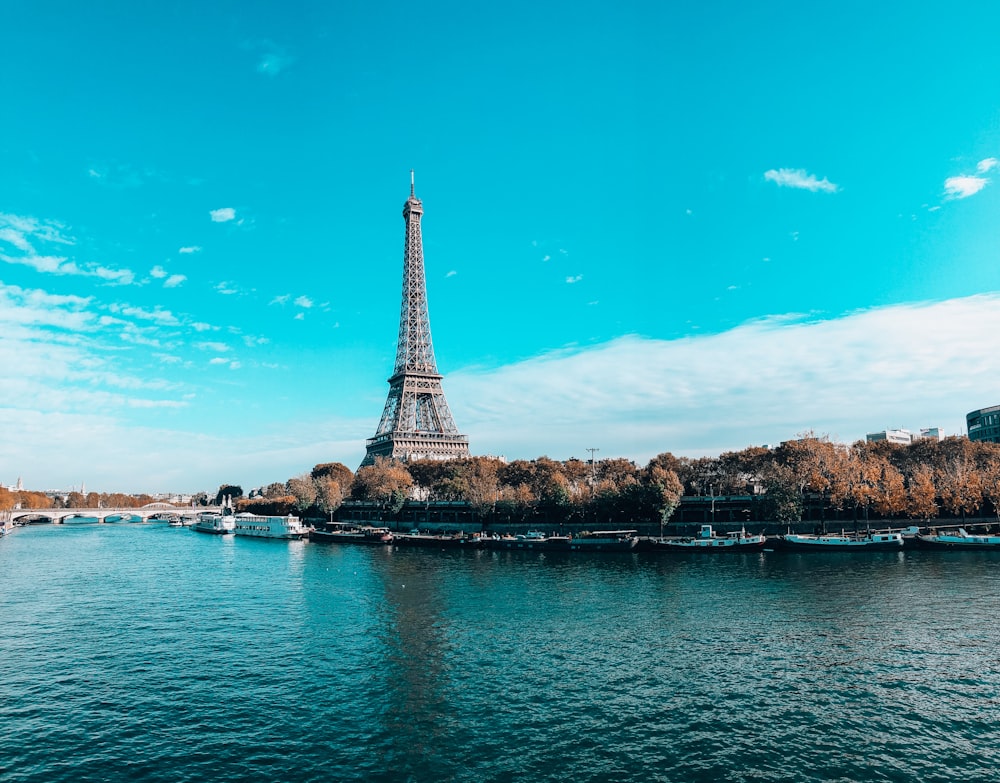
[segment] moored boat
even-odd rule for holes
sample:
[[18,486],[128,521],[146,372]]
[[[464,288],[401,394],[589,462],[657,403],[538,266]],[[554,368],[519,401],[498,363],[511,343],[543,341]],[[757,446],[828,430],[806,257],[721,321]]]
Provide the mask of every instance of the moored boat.
[[483,545],[484,538],[479,534],[468,534],[463,532],[435,534],[425,533],[418,530],[413,530],[407,533],[394,533],[392,541],[393,545],[404,547],[455,548],[477,548]]
[[960,527],[956,529],[939,532],[934,527],[927,534],[918,534],[915,538],[917,547],[931,549],[992,550],[1000,551],[1000,535],[984,534],[973,534]]
[[777,548],[786,551],[889,551],[898,550],[903,547],[903,538],[900,532],[879,531],[854,534],[842,532],[838,534],[787,534],[777,537]]
[[548,535],[538,531],[530,531],[525,534],[497,536],[484,539],[484,546],[489,549],[503,550],[544,551],[569,551],[571,544],[572,538],[568,536]]
[[340,523],[333,523],[309,531],[309,537],[311,541],[323,543],[345,543],[369,545],[386,545],[392,542],[394,538],[388,527],[357,526]]
[[702,525],[698,535],[685,537],[677,536],[662,537],[650,539],[649,543],[654,550],[661,551],[708,552],[729,552],[762,550],[766,543],[766,537],[762,534],[747,534],[744,529],[721,536],[716,534],[711,525]]
[[194,523],[190,526],[192,530],[203,533],[221,535],[234,532],[236,524],[235,518],[230,515],[224,515],[216,513],[202,513]]
[[638,540],[636,536],[637,530],[608,530],[606,531],[585,531],[573,537],[568,544],[571,551],[607,552],[624,552],[631,551],[636,547]]
[[244,512],[234,515],[234,533],[238,536],[283,539],[302,539],[308,532],[308,527],[304,526],[299,518],[292,515],[282,516],[271,516],[257,515]]

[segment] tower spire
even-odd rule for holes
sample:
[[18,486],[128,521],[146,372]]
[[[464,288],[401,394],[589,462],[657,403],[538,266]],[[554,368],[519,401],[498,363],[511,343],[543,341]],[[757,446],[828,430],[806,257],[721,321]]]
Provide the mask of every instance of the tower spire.
[[467,437],[458,433],[441,386],[442,376],[437,371],[430,331],[421,235],[422,202],[415,197],[414,174],[411,169],[411,192],[402,210],[406,225],[404,249],[403,284],[397,351],[393,374],[389,380],[390,390],[377,432],[366,444],[366,455],[361,466],[372,464],[378,456],[406,461],[414,459],[448,459],[469,455]]

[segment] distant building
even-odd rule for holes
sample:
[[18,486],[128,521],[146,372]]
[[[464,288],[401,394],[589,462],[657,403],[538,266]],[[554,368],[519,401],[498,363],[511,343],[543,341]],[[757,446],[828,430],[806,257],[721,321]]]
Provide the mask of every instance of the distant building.
[[913,435],[910,431],[901,429],[892,429],[874,433],[866,434],[866,441],[871,442],[888,441],[888,442],[907,445],[913,442]]
[[930,428],[921,428],[918,433],[913,433],[908,430],[902,429],[897,429],[885,430],[880,432],[867,434],[866,439],[869,442],[886,441],[899,444],[907,445],[922,439],[930,438],[939,441],[943,439],[943,434],[938,426]]
[[1000,443],[1000,405],[990,407],[969,412],[966,417],[968,438],[972,441],[980,441]]

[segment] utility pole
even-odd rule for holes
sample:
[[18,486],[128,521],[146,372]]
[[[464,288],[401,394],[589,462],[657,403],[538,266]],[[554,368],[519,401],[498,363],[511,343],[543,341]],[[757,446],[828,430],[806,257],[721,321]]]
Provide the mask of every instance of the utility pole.
[[[585,450],[591,453],[591,478],[590,482],[591,488],[591,501],[593,504],[594,496],[594,489],[596,481],[596,463],[595,454],[601,449],[597,448],[586,448]],[[595,525],[598,521],[597,516],[596,503],[595,506]]]
[[591,480],[592,486],[596,479],[596,464],[595,453],[599,451],[599,448],[587,448],[585,450],[591,453]]

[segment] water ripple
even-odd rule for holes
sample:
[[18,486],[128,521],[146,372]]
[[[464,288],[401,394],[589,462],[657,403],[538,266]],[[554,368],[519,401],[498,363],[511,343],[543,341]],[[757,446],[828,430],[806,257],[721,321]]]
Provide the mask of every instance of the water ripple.
[[0,680],[1,778],[22,783],[73,781],[522,781],[960,781],[993,779],[1000,757],[994,720],[1000,697],[1000,631],[994,619],[1000,560],[991,553],[899,553],[809,557],[768,553],[717,559],[636,555],[577,557],[508,553],[370,549],[207,537],[161,525],[26,528],[0,541],[0,655],[6,666]]

